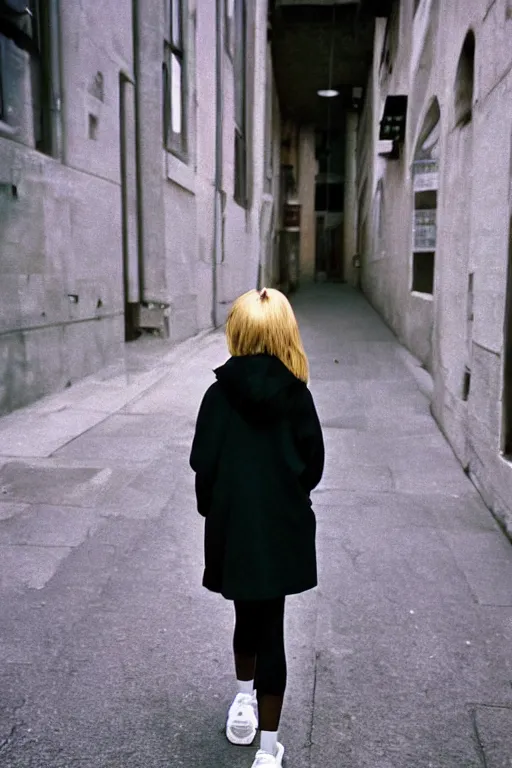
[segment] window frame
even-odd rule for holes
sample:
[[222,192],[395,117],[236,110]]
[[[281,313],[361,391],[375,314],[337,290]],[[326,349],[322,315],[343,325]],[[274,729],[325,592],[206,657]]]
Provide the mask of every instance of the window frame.
[[[179,158],[184,162],[188,162],[188,115],[187,38],[186,19],[187,4],[186,0],[165,0],[163,53],[162,68],[162,107],[163,115],[162,136],[164,149]],[[179,63],[180,95],[180,132],[175,132],[172,127],[174,114],[173,110],[176,106],[173,101],[173,60]],[[178,33],[175,35],[174,24],[176,18],[178,22]]]
[[234,200],[242,207],[247,208],[248,202],[247,136],[247,11],[246,0],[234,0],[234,85],[235,89],[234,108],[234,145],[235,149],[234,166]]
[[471,27],[467,32],[464,39],[458,59],[454,85],[454,90],[453,97],[454,105],[455,127],[462,128],[472,121],[473,108],[475,97],[476,55],[476,35]]
[[[439,201],[439,149],[441,122],[441,115],[437,97],[432,102],[424,118],[422,128],[418,137],[411,167],[413,201],[412,214],[412,239],[410,285],[410,292],[417,296],[432,299],[435,292],[435,288],[437,244],[437,216]],[[423,290],[418,285],[420,274],[419,263],[432,262],[431,271],[429,263],[429,274],[432,284],[431,290]],[[427,168],[430,174],[421,185],[415,182],[420,168]],[[417,243],[416,225],[424,227],[425,242],[422,247]],[[430,236],[434,242],[428,242],[428,227],[432,228]],[[423,214],[424,222],[420,222]]]
[[[31,112],[33,131],[33,147],[38,151],[49,156],[54,156],[56,150],[54,138],[54,96],[52,64],[52,47],[57,43],[53,38],[51,26],[51,10],[48,3],[41,0],[26,0],[25,8],[21,10],[23,4],[18,8],[15,3],[11,9],[6,2],[2,3],[2,17],[6,22],[5,32],[2,36],[3,40],[26,52],[28,57],[30,72],[31,96]],[[9,111],[6,107],[6,94],[8,90],[5,86],[9,66],[4,66],[8,60],[8,46],[2,42],[0,53],[0,123],[16,132],[17,124],[10,119]]]
[[[29,4],[33,29],[32,37],[38,52],[37,57],[31,55],[32,81],[33,90],[35,77],[34,70],[34,58],[37,58],[39,64],[41,81],[39,92],[39,96],[41,100],[40,131],[41,138],[37,141],[37,136],[34,137],[36,149],[46,154],[52,154],[52,89],[50,57],[50,50],[51,44],[48,11],[48,3],[41,0],[30,0]],[[35,113],[34,115],[34,132],[35,130]],[[34,110],[34,97],[33,100],[33,112]]]

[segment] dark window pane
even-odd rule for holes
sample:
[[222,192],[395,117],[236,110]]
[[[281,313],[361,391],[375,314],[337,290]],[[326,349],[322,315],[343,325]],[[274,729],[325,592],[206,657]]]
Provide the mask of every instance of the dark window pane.
[[37,49],[38,53],[31,56],[32,101],[34,120],[34,129],[37,149],[46,153],[51,153],[52,136],[52,112],[51,108],[52,98],[50,61],[51,35],[48,4],[39,0],[30,0],[30,7],[32,16],[27,16],[27,22],[31,30],[31,35]]
[[344,190],[342,184],[316,184],[315,207],[315,211],[322,211],[341,212],[344,208]]
[[162,70],[163,127],[164,139],[164,146],[168,149],[180,153],[185,151],[184,93],[184,65],[179,55],[171,50],[170,46],[166,45]]
[[163,115],[163,135],[164,145],[168,147],[169,137],[170,113],[170,89],[169,91],[170,82],[167,63],[165,61],[162,66],[162,93]]
[[413,278],[412,291],[428,294],[433,294],[434,284],[435,252],[427,252],[425,253],[413,253]]
[[474,84],[475,42],[474,34],[471,30],[467,35],[461,53],[458,64],[455,87],[455,106],[456,124],[462,126],[471,120]]
[[164,147],[179,154],[184,154],[186,147],[186,99],[185,78],[186,66],[183,33],[183,2],[179,0],[167,0],[166,5],[164,49],[163,82]]

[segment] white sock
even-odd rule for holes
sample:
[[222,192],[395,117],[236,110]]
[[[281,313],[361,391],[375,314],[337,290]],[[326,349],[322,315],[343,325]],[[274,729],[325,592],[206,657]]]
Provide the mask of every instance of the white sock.
[[239,693],[252,694],[254,689],[254,680],[246,681],[241,681],[239,680],[237,681]]
[[260,746],[261,750],[271,754],[271,755],[275,756],[277,751],[277,742],[278,734],[276,730],[276,732],[264,731],[262,730],[260,734],[261,739]]

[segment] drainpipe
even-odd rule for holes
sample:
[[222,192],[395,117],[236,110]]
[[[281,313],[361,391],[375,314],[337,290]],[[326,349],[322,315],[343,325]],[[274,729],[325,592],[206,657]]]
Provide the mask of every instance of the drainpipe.
[[136,153],[136,179],[137,201],[138,247],[137,259],[138,263],[138,283],[139,297],[138,301],[140,306],[144,296],[144,256],[143,252],[144,246],[144,228],[143,191],[143,171],[141,145],[142,134],[143,110],[141,106],[140,67],[140,53],[139,26],[142,14],[139,5],[139,0],[132,0],[132,35],[133,67],[135,82],[135,131]]
[[223,133],[223,80],[222,76],[223,54],[223,0],[216,0],[216,121],[215,144],[215,188],[214,211],[214,244],[212,264],[212,327],[218,327],[218,273],[217,266],[222,260],[222,167],[223,155],[222,151]]

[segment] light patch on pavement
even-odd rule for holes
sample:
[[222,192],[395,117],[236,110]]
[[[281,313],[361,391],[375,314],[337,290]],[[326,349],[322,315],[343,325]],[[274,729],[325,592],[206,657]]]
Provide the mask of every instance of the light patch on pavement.
[[56,572],[60,564],[72,551],[72,547],[52,547],[12,546],[6,547],[0,546],[0,591],[14,591],[27,588],[39,590],[43,589]]

